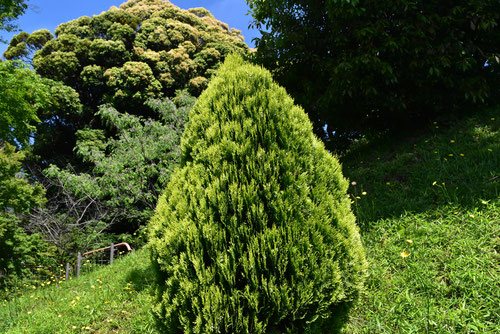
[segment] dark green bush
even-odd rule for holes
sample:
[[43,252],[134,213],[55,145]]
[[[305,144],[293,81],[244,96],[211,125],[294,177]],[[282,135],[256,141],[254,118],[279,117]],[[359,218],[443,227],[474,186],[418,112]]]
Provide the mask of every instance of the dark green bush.
[[182,161],[160,199],[150,227],[150,240],[153,262],[158,272],[157,303],[154,310],[164,333],[322,333],[333,331],[362,287],[365,269],[365,256],[346,191],[348,185],[342,174],[339,162],[325,150],[323,145],[313,134],[311,124],[303,110],[295,105],[284,89],[273,82],[270,73],[258,67],[246,64],[240,58],[232,57],[227,60],[193,109],[181,143]]
[[23,227],[24,218],[35,208],[44,204],[44,191],[41,186],[31,184],[22,168],[22,162],[25,157],[25,152],[16,151],[14,146],[2,141],[2,137],[0,135],[0,299],[10,294],[3,289],[9,290],[17,286],[24,280],[36,276],[36,268],[41,265],[53,264],[53,255],[52,248],[45,242],[40,234],[28,234]]
[[406,0],[362,1],[316,0],[248,0],[255,26],[262,27],[262,36],[256,40],[258,61],[272,71],[275,78],[303,106],[313,122],[317,133],[323,136],[326,143],[336,143],[365,134],[379,134],[388,130],[403,133],[424,128],[429,119],[455,116],[460,112],[470,112],[475,109],[471,105],[481,106],[499,95],[498,91],[500,76],[500,0],[458,0],[452,1],[430,0],[422,1]]
[[[39,233],[27,234],[20,225],[20,219],[13,214],[0,212],[0,298],[5,298],[12,294],[15,289],[21,287],[22,283],[30,282],[32,284],[41,279],[47,279],[48,276],[46,272],[54,269],[56,264],[54,247],[48,244]],[[44,272],[41,271],[43,267]]]

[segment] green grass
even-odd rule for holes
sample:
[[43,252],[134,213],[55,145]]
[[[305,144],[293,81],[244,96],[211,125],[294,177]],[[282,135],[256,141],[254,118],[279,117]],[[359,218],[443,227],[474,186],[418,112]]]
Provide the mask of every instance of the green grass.
[[418,213],[432,210],[448,204],[453,204],[465,208],[481,207],[482,200],[494,200],[499,198],[500,164],[500,134],[499,130],[500,120],[494,116],[500,113],[498,108],[461,122],[447,129],[437,124],[433,124],[429,133],[417,138],[389,142],[376,145],[365,144],[343,158],[345,176],[357,184],[351,187],[351,193],[359,198],[354,203],[359,224],[366,230],[375,225],[377,220],[384,218],[398,217],[405,213]]
[[364,235],[364,240],[370,265],[370,274],[366,288],[366,292],[355,309],[346,333],[500,333],[499,312],[500,290],[498,286],[500,279],[498,272],[498,243],[500,211],[498,203],[485,205],[478,209],[468,210],[453,206],[447,206],[428,212],[417,214],[406,214],[400,218],[379,220],[369,233]]
[[152,279],[149,257],[147,251],[141,250],[123,258],[116,260],[114,264],[84,275],[79,278],[64,282],[59,287],[55,286],[39,288],[25,293],[20,297],[13,300],[0,302],[0,333],[37,333],[41,334],[56,333],[66,334],[73,333],[156,333],[152,316],[149,311],[151,303],[151,294],[150,290]]
[[498,260],[500,224],[499,179],[500,136],[496,109],[446,129],[433,123],[431,133],[411,140],[373,145],[366,144],[344,157],[344,173],[355,183],[350,189],[370,264],[369,275],[365,293],[353,311],[345,333],[500,333],[500,298]]
[[[500,136],[497,110],[491,110],[446,128],[439,124],[433,124],[430,131],[418,138],[383,143],[361,144],[342,159],[346,176],[355,183],[350,190],[370,265],[366,290],[353,310],[351,318],[344,333],[500,333],[500,275],[499,271],[500,221],[499,178]],[[95,271],[61,285],[38,288],[10,301],[0,302],[0,333],[155,333],[153,318],[150,313],[152,274],[147,250],[143,250],[116,261],[113,265]]]

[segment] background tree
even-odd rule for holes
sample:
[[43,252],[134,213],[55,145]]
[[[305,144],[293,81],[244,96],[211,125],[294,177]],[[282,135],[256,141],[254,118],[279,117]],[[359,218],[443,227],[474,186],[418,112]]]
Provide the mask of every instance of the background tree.
[[95,116],[99,106],[107,103],[111,104],[118,110],[145,117],[156,117],[155,113],[144,102],[151,98],[174,97],[176,90],[188,89],[192,95],[197,96],[205,87],[214,70],[227,54],[234,52],[244,53],[248,49],[240,32],[215,19],[207,10],[200,8],[183,10],[167,1],[159,0],[132,0],[93,17],[84,16],[58,26],[53,37],[47,30],[39,30],[29,34],[24,32],[14,37],[4,55],[8,59],[28,59],[34,54],[32,62],[36,71],[44,77],[60,81],[76,90],[83,106],[82,112],[77,109],[70,115],[57,115],[68,129],[65,133],[69,138],[64,142],[54,142],[49,146],[65,148],[60,154],[70,156],[76,141],[75,132],[86,127],[105,128],[99,117]]
[[77,93],[71,88],[51,79],[42,78],[21,61],[2,61],[0,65],[0,94],[0,139],[20,147],[25,147],[29,144],[34,144],[34,151],[43,157],[45,166],[48,162],[59,161],[58,144],[67,146],[74,134],[75,129],[74,124],[78,119],[82,109]]
[[[26,0],[0,0],[0,31],[6,31],[8,32],[16,30],[16,25],[12,23],[16,18],[23,14],[27,8]],[[6,42],[1,37],[0,38],[0,42]]]
[[119,112],[109,105],[102,106],[98,114],[109,127],[114,129],[116,135],[112,138],[106,138],[102,130],[80,130],[77,134],[76,152],[89,167],[87,172],[80,173],[68,168],[62,168],[52,165],[44,171],[46,188],[53,194],[53,198],[45,208],[37,210],[31,221],[30,229],[44,233],[57,246],[67,252],[85,248],[108,241],[109,236],[103,235],[103,231],[116,233],[133,232],[143,225],[150,219],[160,193],[165,188],[173,168],[177,165],[180,155],[179,144],[188,112],[196,100],[184,91],[171,101],[154,99],[146,103],[159,114],[159,120],[147,119]]
[[42,263],[48,265],[51,260],[52,250],[40,234],[27,232],[28,217],[32,211],[45,203],[45,193],[44,188],[33,180],[31,175],[23,165],[27,152],[29,153],[30,138],[33,138],[36,123],[40,121],[37,113],[40,108],[50,108],[52,103],[51,89],[61,85],[50,80],[42,78],[20,62],[5,61],[0,63],[0,217],[0,289],[11,288],[17,284],[23,279],[34,275],[36,267]]
[[44,29],[40,29],[29,34],[26,32],[22,32],[14,36],[10,43],[9,48],[5,54],[6,58],[17,59],[21,60],[32,65],[32,59],[36,51],[40,49],[49,41],[54,38],[52,34],[49,30]]
[[365,267],[364,253],[346,192],[348,184],[342,175],[338,161],[327,152],[322,144],[313,134],[311,124],[303,110],[295,105],[284,89],[273,82],[270,73],[258,67],[246,64],[239,57],[229,58],[192,109],[181,143],[182,159],[180,168],[175,171],[159,203],[151,224],[150,240],[153,262],[158,272],[157,303],[155,310],[165,333],[317,333],[334,332],[362,286]]
[[380,1],[288,0],[248,0],[254,20],[253,25],[262,29],[262,36],[256,40],[258,61],[273,71],[275,76],[308,112],[318,134],[327,140],[351,137],[362,133],[417,128],[422,121],[440,115],[450,116],[471,103],[483,103],[498,93],[500,57],[500,4],[497,0],[423,1],[395,0]]
[[107,238],[99,232],[133,232],[150,217],[159,189],[163,189],[170,171],[177,160],[179,136],[188,107],[183,101],[192,101],[183,91],[197,97],[206,86],[213,72],[229,53],[246,53],[248,49],[240,32],[215,19],[207,10],[200,8],[183,10],[164,0],[132,0],[93,17],[85,16],[58,26],[54,36],[47,30],[39,30],[30,34],[23,32],[13,38],[4,56],[9,59],[21,59],[31,62],[38,75],[58,81],[58,88],[51,91],[51,106],[38,112],[40,120],[33,146],[34,158],[29,161],[29,169],[47,189],[48,205],[31,216],[30,229],[40,231],[61,248],[68,250],[90,247],[93,241]]
[[0,63],[0,137],[0,143],[7,142],[21,146],[26,146],[35,129],[35,125],[40,121],[37,114],[37,110],[47,105],[49,98],[49,89],[46,82],[31,70],[26,67],[20,62],[5,61]]
[[18,281],[33,274],[37,265],[47,261],[42,254],[49,247],[40,234],[26,234],[22,224],[23,217],[36,207],[43,205],[45,200],[43,187],[36,185],[31,185],[22,171],[21,167],[24,154],[16,151],[15,147],[7,143],[0,144],[0,290],[11,287]]

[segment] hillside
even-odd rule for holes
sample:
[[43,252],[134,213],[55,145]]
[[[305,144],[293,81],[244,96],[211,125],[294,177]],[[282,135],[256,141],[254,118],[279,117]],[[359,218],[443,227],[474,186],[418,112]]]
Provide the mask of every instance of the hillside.
[[[455,125],[433,124],[425,135],[396,142],[361,143],[343,159],[345,175],[353,182],[350,191],[370,263],[370,274],[365,293],[353,312],[345,333],[500,333],[498,256],[500,228],[499,174],[500,138],[497,108],[460,122]],[[147,250],[140,250],[105,267],[63,284],[59,287],[53,286],[29,290],[17,299],[0,302],[0,333],[155,333],[153,320],[149,312],[152,275]]]
[[0,302],[0,333],[131,333],[155,333],[153,320],[150,315],[148,306],[151,302],[150,288],[152,280],[148,253],[144,250],[140,250],[115,261],[113,265],[85,274],[78,279],[73,279],[56,287],[53,283],[49,286],[31,290],[28,286],[27,291],[20,297],[9,302]]
[[498,109],[488,111],[452,126],[435,123],[426,135],[400,142],[395,141],[361,146],[345,159],[344,170],[347,177],[357,185],[350,187],[354,198],[354,208],[360,225],[370,264],[370,273],[366,293],[354,311],[346,333],[500,333],[499,299],[500,300],[498,261],[500,226],[499,176],[500,168],[500,141]]

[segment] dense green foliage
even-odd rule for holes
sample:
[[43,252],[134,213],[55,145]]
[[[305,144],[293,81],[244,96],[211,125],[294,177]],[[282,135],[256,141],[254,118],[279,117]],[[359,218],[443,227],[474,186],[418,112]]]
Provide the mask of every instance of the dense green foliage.
[[58,156],[57,152],[62,148],[56,145],[67,144],[68,140],[74,136],[74,127],[72,126],[81,114],[81,106],[77,92],[73,89],[53,80],[41,77],[20,61],[2,61],[0,65],[0,93],[0,140],[9,142],[20,147],[26,147],[30,140],[36,137],[34,151],[48,161],[54,161]]
[[15,151],[15,147],[7,143],[0,144],[0,290],[15,283],[13,282],[31,274],[37,265],[42,262],[43,256],[39,253],[47,246],[43,241],[40,235],[27,235],[21,225],[22,215],[29,213],[31,209],[42,204],[44,200],[44,192],[42,187],[31,185],[26,178],[22,176],[21,163],[24,157],[23,153]]
[[[42,78],[20,61],[2,61],[0,65],[0,147],[2,164],[0,174],[0,205],[2,244],[2,249],[0,270],[9,271],[9,276],[0,285],[7,285],[6,280],[12,281],[32,275],[36,264],[51,262],[39,254],[44,253],[46,258],[49,246],[45,243],[40,234],[32,232],[49,232],[45,229],[34,229],[30,221],[33,216],[34,210],[38,210],[44,199],[45,192],[41,185],[31,186],[36,180],[31,168],[26,168],[26,162],[33,159],[32,150],[33,138],[37,137],[34,148],[43,147],[53,153],[52,141],[57,141],[57,136],[62,135],[55,130],[62,121],[53,115],[66,113],[68,109],[77,110],[80,106],[77,93],[73,89],[53,80]],[[24,150],[17,153],[12,145]]]
[[33,150],[43,158],[45,162],[57,160],[58,156],[57,152],[62,149],[56,145],[63,143],[67,144],[68,139],[74,136],[74,127],[67,125],[75,122],[81,113],[81,105],[78,98],[78,94],[71,88],[50,79],[42,78],[20,61],[2,61],[0,65],[0,141],[8,142],[19,147],[26,147],[36,137]]
[[29,138],[33,133],[36,124],[39,120],[37,113],[38,109],[48,104],[49,96],[49,89],[44,81],[39,76],[19,62],[5,61],[0,63],[0,90],[1,94],[0,99],[0,142],[7,142],[24,146],[28,144]]
[[183,10],[167,1],[159,0],[132,0],[93,17],[85,16],[57,26],[55,39],[47,30],[40,30],[30,34],[22,33],[13,38],[4,56],[9,59],[27,57],[34,53],[33,64],[37,72],[45,77],[62,81],[67,85],[76,89],[86,110],[80,122],[89,122],[98,106],[104,103],[111,103],[118,109],[137,114],[144,110],[144,103],[148,98],[165,96],[173,97],[176,89],[189,89],[192,94],[198,95],[206,85],[214,70],[227,54],[234,52],[244,53],[247,48],[239,31],[231,29],[225,24],[215,19],[207,10],[200,8]]
[[[156,205],[158,196],[165,187],[173,169],[178,163],[180,155],[179,144],[188,112],[196,99],[183,92],[172,100],[151,100],[147,102],[159,115],[159,120],[147,119],[119,112],[109,105],[102,106],[98,114],[102,119],[116,134],[111,138],[106,138],[102,130],[81,129],[77,134],[76,152],[89,167],[88,172],[80,173],[74,170],[60,168],[52,164],[44,173],[49,179],[52,187],[59,189],[54,205],[70,201],[66,207],[52,207],[50,202],[43,215],[47,216],[60,214],[52,219],[51,225],[66,226],[70,228],[59,234],[74,234],[79,230],[88,235],[90,229],[98,231],[106,227],[109,231],[120,232],[131,232],[148,221]],[[85,245],[70,245],[67,239],[63,248],[82,247]],[[69,222],[79,219],[83,225],[75,226]]]
[[[12,31],[16,29],[16,27],[13,23],[14,20],[25,12],[27,5],[25,0],[0,0],[0,31]],[[0,38],[0,42],[5,42],[1,37]]]
[[[36,124],[39,120],[37,112],[40,108],[52,105],[51,89],[59,84],[47,79],[43,79],[19,62],[4,61],[0,63],[0,215],[0,290],[13,288],[20,285],[23,279],[34,276],[36,267],[43,264],[48,265],[51,261],[46,259],[44,255],[51,251],[50,246],[45,242],[40,234],[32,234],[26,232],[27,217],[33,209],[42,205],[45,201],[43,188],[39,185],[34,185],[26,169],[22,167]],[[0,295],[4,295],[4,291],[0,291]],[[21,147],[25,150],[18,151]]]
[[14,146],[7,143],[0,146],[1,159],[0,170],[0,211],[4,212],[8,211],[14,213],[28,213],[33,208],[43,203],[43,189],[38,186],[33,187],[23,176],[23,172],[21,169],[21,163],[24,158],[24,154],[15,150]]
[[257,40],[257,60],[273,72],[274,76],[307,111],[316,128],[316,132],[328,140],[351,138],[363,133],[390,130],[404,130],[421,126],[422,122],[438,115],[452,116],[460,109],[470,112],[470,103],[484,103],[494,95],[499,96],[500,74],[500,2],[496,0],[425,1],[393,0],[380,1],[316,0],[295,1],[291,0],[248,0],[254,20],[254,25],[262,28],[262,37]]
[[193,108],[181,144],[182,157],[181,167],[174,172],[152,220],[150,238],[153,260],[158,272],[157,304],[154,310],[166,333],[264,333],[275,332],[322,333],[326,330],[332,331],[344,320],[343,315],[362,287],[365,267],[364,253],[346,192],[348,184],[342,176],[340,164],[324,149],[323,145],[313,134],[311,125],[302,109],[296,106],[283,89],[273,82],[270,73],[260,68],[246,64],[239,57],[230,57]]

